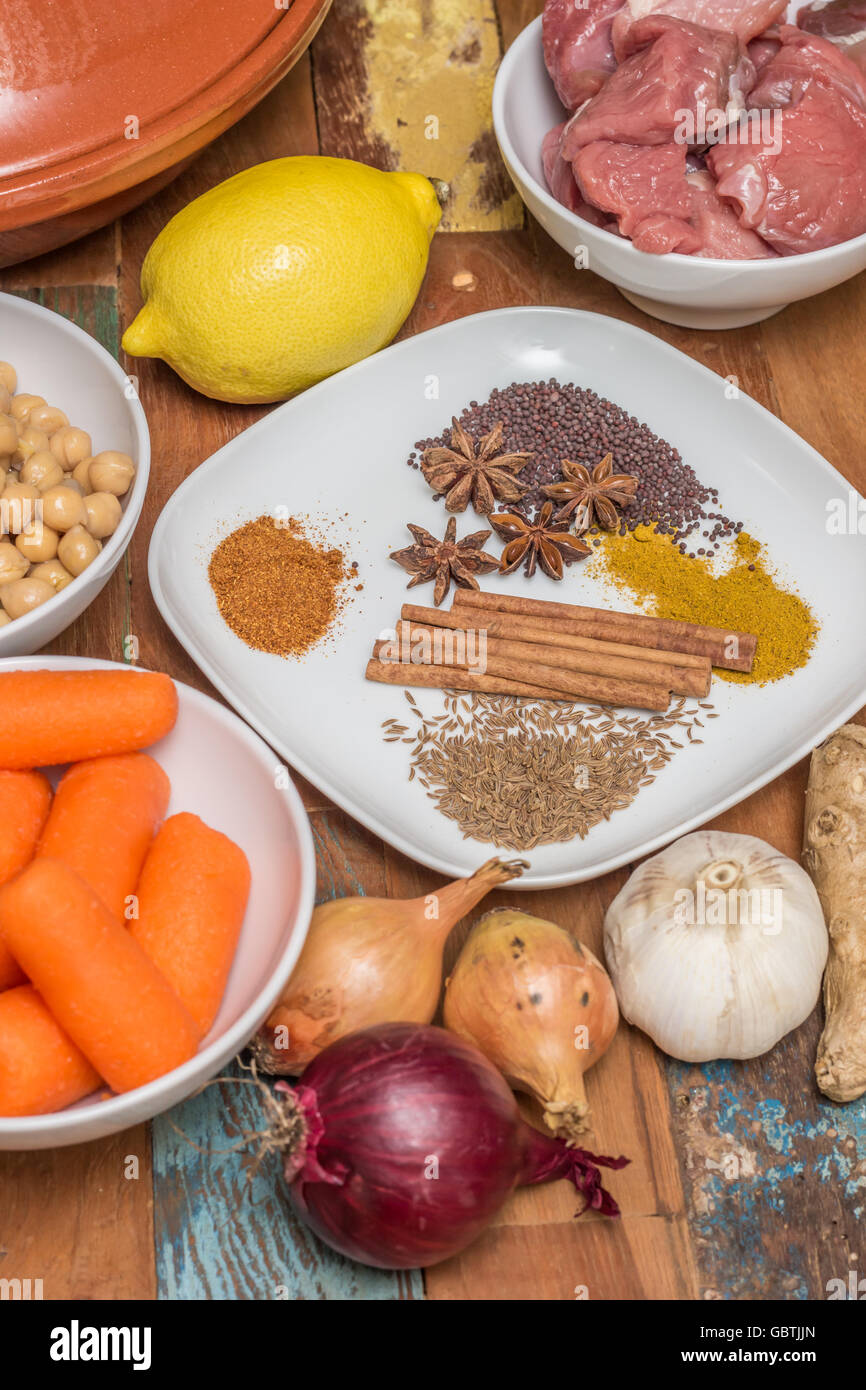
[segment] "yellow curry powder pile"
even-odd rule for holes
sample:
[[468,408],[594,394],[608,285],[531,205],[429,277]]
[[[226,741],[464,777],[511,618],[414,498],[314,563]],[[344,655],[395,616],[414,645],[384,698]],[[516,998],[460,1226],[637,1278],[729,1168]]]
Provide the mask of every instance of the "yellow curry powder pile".
[[752,633],[759,639],[751,675],[720,670],[715,674],[723,680],[763,685],[780,679],[807,663],[819,628],[807,603],[796,593],[782,588],[769,568],[763,546],[744,531],[736,537],[734,559],[725,571],[701,558],[684,555],[667,535],[659,534],[649,526],[638,526],[633,533],[606,535],[598,551],[610,579],[621,590],[643,602],[645,609],[660,617]]
[[209,559],[208,574],[222,617],[235,634],[252,648],[281,656],[301,655],[325,635],[338,614],[340,583],[348,577],[341,550],[317,548],[303,534],[296,519],[279,525],[272,516],[264,515],[239,527],[220,542]]

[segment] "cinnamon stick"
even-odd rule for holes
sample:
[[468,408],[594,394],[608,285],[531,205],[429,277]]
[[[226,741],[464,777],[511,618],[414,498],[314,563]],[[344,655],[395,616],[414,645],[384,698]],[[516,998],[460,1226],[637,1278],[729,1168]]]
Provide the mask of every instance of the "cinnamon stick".
[[482,676],[466,668],[387,662],[372,659],[368,662],[365,674],[367,680],[392,685],[456,690],[550,700],[565,700],[569,698],[560,691],[496,677],[488,673]]
[[[406,661],[382,660],[393,648],[393,643],[379,641],[374,645],[373,659],[383,665],[391,665],[407,674],[409,678],[395,683],[412,685],[412,673],[429,669],[448,673],[465,672],[485,681],[488,676],[504,679],[512,684],[557,692],[548,698],[586,699],[612,705],[666,711],[670,702],[670,691],[665,687],[651,683],[568,670],[534,661],[516,660],[507,656],[487,655],[484,673],[451,663],[423,663]],[[449,688],[454,680],[450,677],[443,681],[441,688]]]
[[583,606],[459,588],[455,594],[453,611],[507,612],[525,617],[546,618],[568,633],[600,640],[610,639],[649,648],[675,650],[708,657],[714,667],[748,673],[752,669],[757,639],[751,634],[645,615]]
[[[568,671],[615,678],[663,687],[675,693],[702,698],[707,695],[710,685],[710,670],[708,661],[705,671],[610,654],[605,648],[612,644],[595,643],[597,649],[572,651],[547,645],[544,641],[515,641],[491,637],[489,626],[469,630],[484,639],[481,659],[500,658],[512,661],[519,665],[546,665]],[[380,643],[379,647],[397,646],[400,660],[409,661],[422,643],[432,652],[433,663],[443,659],[450,664],[468,664],[460,660],[459,651],[466,652],[466,642],[461,631],[428,623],[417,623],[403,620],[396,629],[396,644]],[[472,651],[475,656],[481,645],[480,641]]]
[[[709,657],[577,636],[564,632],[548,620],[492,611],[471,617],[467,612],[456,607],[449,611],[404,603],[401,610],[401,620],[447,629],[486,631],[487,640],[500,639],[513,643],[533,643],[575,654],[595,654],[600,657],[632,659],[650,668],[640,677],[653,683],[667,684],[670,675],[654,671],[657,665],[678,673],[671,683],[672,692],[704,697],[710,692],[712,666]],[[548,658],[550,663],[590,671],[602,668],[570,663],[551,651]]]

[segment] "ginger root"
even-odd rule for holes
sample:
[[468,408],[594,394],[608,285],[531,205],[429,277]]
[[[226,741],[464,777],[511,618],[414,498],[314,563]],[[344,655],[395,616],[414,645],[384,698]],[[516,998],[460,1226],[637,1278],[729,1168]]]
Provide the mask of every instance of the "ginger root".
[[819,894],[830,936],[830,953],[824,976],[825,1025],[818,1047],[815,1072],[819,1089],[833,1101],[848,1102],[866,1093],[866,728],[849,724],[839,729],[812,754],[806,801],[803,860]]

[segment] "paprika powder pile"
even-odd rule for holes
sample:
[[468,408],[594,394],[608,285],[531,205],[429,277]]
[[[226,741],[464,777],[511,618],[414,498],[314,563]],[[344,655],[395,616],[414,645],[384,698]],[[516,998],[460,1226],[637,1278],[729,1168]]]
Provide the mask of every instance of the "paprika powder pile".
[[212,554],[207,570],[222,619],[250,648],[282,656],[301,655],[324,637],[338,615],[340,584],[349,577],[341,550],[319,548],[304,536],[299,522],[293,519],[283,522],[264,514],[234,530],[221,541]]

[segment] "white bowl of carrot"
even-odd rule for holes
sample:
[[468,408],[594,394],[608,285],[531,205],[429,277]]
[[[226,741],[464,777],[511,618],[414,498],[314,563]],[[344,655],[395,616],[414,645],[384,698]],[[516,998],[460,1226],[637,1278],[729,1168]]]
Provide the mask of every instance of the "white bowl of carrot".
[[315,898],[315,858],[307,816],[296,790],[268,746],[224,705],[166,676],[99,660],[35,657],[0,663],[0,1149],[37,1149],[89,1141],[146,1120],[187,1098],[242,1048],[271,1009],[303,946]]
[[[0,365],[14,368],[16,381],[0,380],[0,432],[17,408],[13,401],[45,401],[55,419],[41,429],[31,430],[35,416],[21,416],[19,426],[28,426],[27,447],[40,458],[63,457],[61,483],[106,500],[93,480],[83,480],[78,466],[71,470],[78,453],[65,458],[60,435],[73,433],[78,449],[86,441],[85,453],[128,460],[134,472],[126,485],[107,484],[115,495],[107,497],[115,514],[108,526],[77,525],[73,532],[80,537],[75,564],[65,552],[63,533],[49,545],[54,526],[43,523],[33,501],[11,501],[11,492],[28,493],[45,505],[44,485],[21,487],[27,467],[16,473],[15,459],[0,453],[0,539],[5,554],[0,564],[0,588],[9,580],[27,591],[16,596],[22,612],[8,604],[0,604],[0,659],[26,655],[40,650],[74,622],[104,588],[126,551],[142,510],[149,477],[150,443],[147,421],[133,381],[99,342],[61,314],[10,294],[0,293]],[[23,524],[26,535],[40,547],[26,552],[34,561],[19,581],[7,561]],[[68,420],[68,428],[56,428],[61,420]]]

